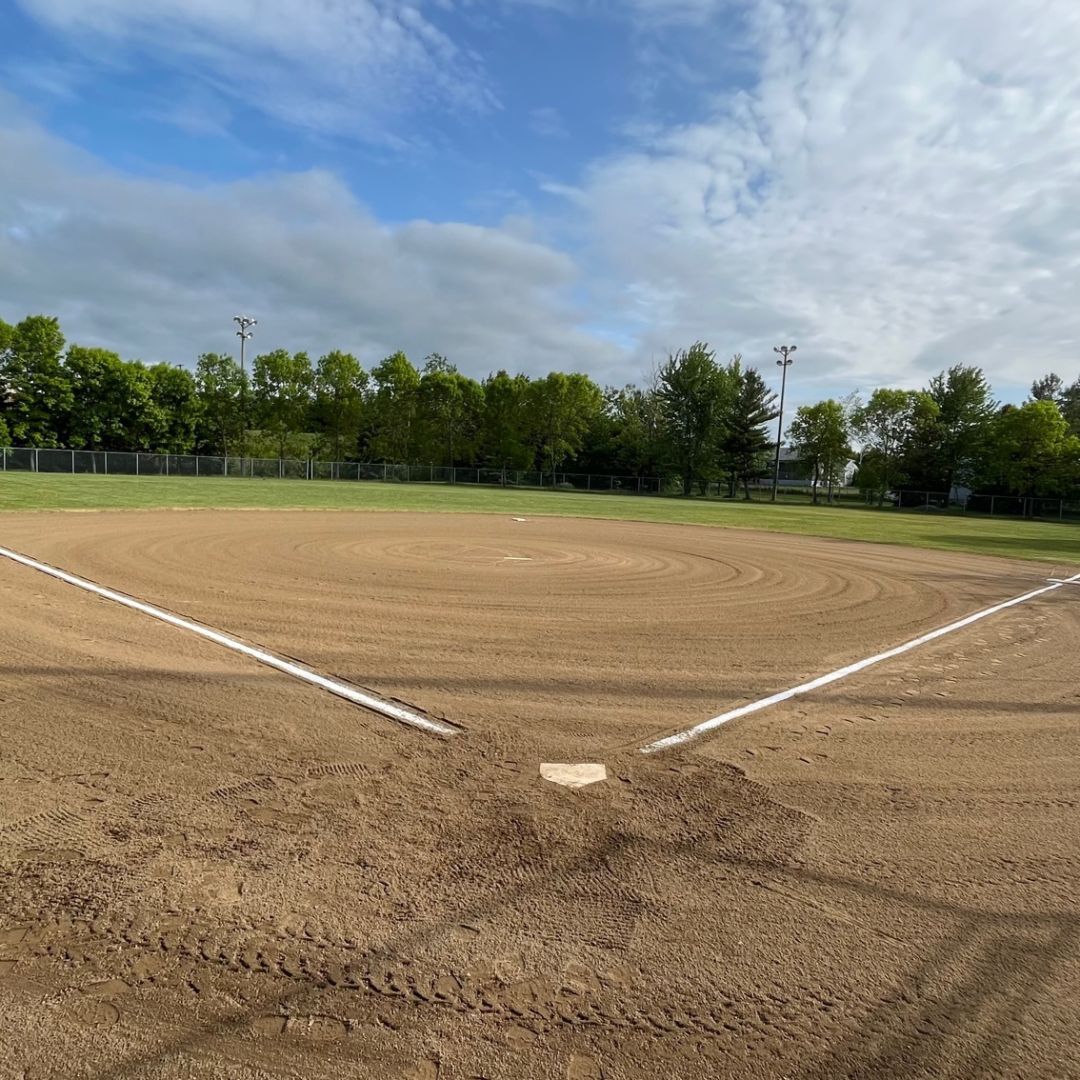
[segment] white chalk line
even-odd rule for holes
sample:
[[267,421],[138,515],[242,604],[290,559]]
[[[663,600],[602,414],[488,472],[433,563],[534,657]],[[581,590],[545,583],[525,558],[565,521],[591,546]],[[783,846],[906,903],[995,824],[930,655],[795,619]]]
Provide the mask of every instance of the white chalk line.
[[650,754],[684,744],[736,719],[762,710],[841,680],[877,664],[905,653],[1002,611],[1065,586],[1080,583],[1080,573],[1068,579],[1051,579],[1053,583],[972,614],[891,649],[796,686],[734,709],[698,724],[686,730],[658,740],[640,748],[641,753]]
[[104,587],[0,546],[0,555],[74,586],[179,628],[186,630],[300,680],[319,687],[335,695],[382,715],[433,734],[448,736],[458,733],[456,728],[361,691],[341,681],[316,673],[264,650],[249,645],[231,636],[160,609],[129,596]]

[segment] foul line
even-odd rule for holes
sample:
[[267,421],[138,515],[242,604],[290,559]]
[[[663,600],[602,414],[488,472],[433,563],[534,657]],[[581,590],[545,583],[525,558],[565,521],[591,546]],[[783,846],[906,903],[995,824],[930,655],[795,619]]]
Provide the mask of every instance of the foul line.
[[363,692],[341,681],[319,674],[227,635],[71,574],[0,546],[0,555],[65,582],[179,628],[189,631],[215,643],[252,658],[263,664],[387,717],[434,734],[445,736],[457,734],[456,728]]
[[686,730],[658,740],[640,748],[641,753],[650,754],[683,744],[738,718],[756,712],[838,681],[891,658],[898,656],[997,613],[1068,585],[1080,583],[1080,573],[1068,579],[1050,579],[1053,583],[970,615],[889,650],[847,666],[789,689],[729,711]]

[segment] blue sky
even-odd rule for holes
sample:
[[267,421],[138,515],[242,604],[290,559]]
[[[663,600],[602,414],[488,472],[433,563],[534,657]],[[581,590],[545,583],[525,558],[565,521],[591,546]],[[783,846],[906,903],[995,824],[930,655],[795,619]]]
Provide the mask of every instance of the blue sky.
[[1072,58],[1080,44],[1080,13],[1066,0],[991,6],[971,0],[579,0],[0,0],[0,317],[41,310],[59,314],[72,338],[137,356],[191,364],[201,350],[228,348],[231,314],[248,309],[259,318],[257,347],[351,348],[370,366],[399,346],[418,359],[436,349],[478,377],[502,366],[538,374],[552,368],[585,370],[604,383],[640,382],[668,351],[701,339],[772,371],[772,344],[797,341],[796,401],[890,384],[918,385],[947,363],[982,363],[1005,399],[1019,397],[1033,377],[1051,369],[1075,378],[1080,327],[1080,81]]

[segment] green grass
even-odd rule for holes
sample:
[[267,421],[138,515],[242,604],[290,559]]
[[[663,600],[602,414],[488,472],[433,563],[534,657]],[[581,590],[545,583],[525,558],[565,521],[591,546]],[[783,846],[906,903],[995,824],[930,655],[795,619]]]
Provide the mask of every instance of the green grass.
[[914,511],[881,511],[858,507],[729,502],[440,485],[249,479],[73,476],[8,472],[0,475],[0,510],[207,508],[378,510],[491,513],[526,516],[566,516],[748,528],[787,533],[1041,560],[1080,569],[1080,526],[1002,518],[982,518]]

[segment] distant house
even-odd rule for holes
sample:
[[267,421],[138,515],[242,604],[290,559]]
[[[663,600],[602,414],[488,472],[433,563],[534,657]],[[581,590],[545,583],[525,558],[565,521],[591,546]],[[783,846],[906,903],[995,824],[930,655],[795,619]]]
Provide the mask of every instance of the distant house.
[[[813,469],[812,464],[802,459],[796,451],[790,448],[781,448],[779,467],[779,481],[781,485],[810,487],[813,483]],[[851,486],[857,470],[857,464],[854,460],[850,460],[845,463],[842,476],[842,486]]]

